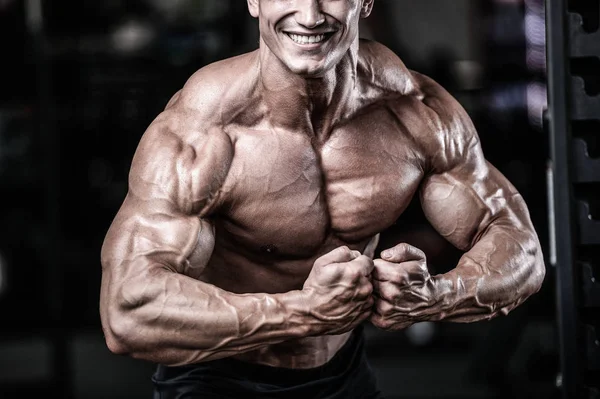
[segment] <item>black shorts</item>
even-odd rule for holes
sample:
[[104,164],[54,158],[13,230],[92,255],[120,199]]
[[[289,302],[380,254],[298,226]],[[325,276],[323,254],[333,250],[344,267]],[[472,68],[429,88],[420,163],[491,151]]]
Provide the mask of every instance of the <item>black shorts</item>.
[[346,343],[330,361],[322,366],[310,369],[297,369],[279,368],[245,362],[230,358],[201,363],[195,365],[176,367],[158,366],[152,380],[154,384],[154,399],[206,398],[211,399],[288,399],[292,398],[311,399],[379,399],[384,398],[377,387],[374,374],[367,361],[364,348],[364,338],[362,329],[357,329]]

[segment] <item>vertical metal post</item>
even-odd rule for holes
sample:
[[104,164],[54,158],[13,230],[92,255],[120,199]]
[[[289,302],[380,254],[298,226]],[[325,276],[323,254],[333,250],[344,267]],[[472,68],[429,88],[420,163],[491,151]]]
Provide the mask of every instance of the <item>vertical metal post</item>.
[[572,220],[572,189],[569,165],[571,150],[569,115],[569,98],[568,83],[569,69],[567,48],[568,28],[566,19],[567,11],[566,0],[546,0],[547,26],[547,59],[549,108],[548,116],[550,139],[551,177],[554,189],[552,195],[550,209],[555,212],[550,218],[551,228],[555,238],[551,245],[551,259],[556,259],[556,277],[557,307],[561,373],[560,380],[562,398],[567,399],[577,398],[581,375],[579,368],[579,350],[577,344],[578,318],[575,300],[574,252]]

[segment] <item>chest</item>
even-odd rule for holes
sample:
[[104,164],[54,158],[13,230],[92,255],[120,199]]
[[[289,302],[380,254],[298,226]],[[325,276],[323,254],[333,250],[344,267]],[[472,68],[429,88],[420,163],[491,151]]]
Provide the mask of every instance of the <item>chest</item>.
[[411,139],[401,133],[391,120],[370,117],[367,121],[357,120],[338,128],[323,142],[302,133],[274,131],[275,130],[244,132],[235,139],[235,155],[228,178],[223,188],[223,200],[222,213],[226,232],[238,243],[252,249],[278,253],[293,257],[311,256],[333,237],[349,244],[361,242],[391,226],[406,208],[417,189],[423,175],[417,151]]

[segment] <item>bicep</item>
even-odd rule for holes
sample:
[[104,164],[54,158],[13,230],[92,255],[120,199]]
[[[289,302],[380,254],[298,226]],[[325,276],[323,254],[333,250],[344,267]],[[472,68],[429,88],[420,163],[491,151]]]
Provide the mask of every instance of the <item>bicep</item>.
[[[196,216],[186,215],[182,213],[160,200],[144,200],[129,193],[110,227],[105,239],[102,252],[102,262],[107,267],[113,267],[117,265],[128,266],[121,271],[128,273],[141,273],[145,271],[138,268],[147,268],[149,264],[180,272],[184,271],[191,256],[197,249],[201,233],[204,243],[213,241],[212,236],[212,229],[203,220]],[[212,252],[212,248],[205,245],[204,250]]]
[[527,213],[521,196],[509,181],[493,166],[485,161],[478,147],[473,153],[469,154],[467,159],[450,170],[440,173],[433,173],[424,180],[420,193],[423,210],[428,220],[437,231],[460,250],[469,250],[489,228],[493,223],[500,224],[507,223],[517,228],[527,221]]
[[509,181],[492,165],[485,159],[476,129],[464,108],[447,92],[440,86],[428,78],[421,76],[425,97],[423,101],[428,108],[433,131],[425,136],[428,156],[427,174],[421,186],[420,196],[423,210],[428,220],[437,231],[460,250],[469,250],[492,225],[508,224],[513,228],[519,228],[529,224],[528,213],[521,196]]
[[214,243],[213,229],[206,217],[226,174],[231,156],[227,143],[220,137],[192,130],[193,137],[182,137],[178,130],[194,127],[181,118],[185,116],[177,116],[160,120],[151,126],[142,139],[135,154],[130,172],[128,193],[106,236],[102,252],[102,262],[105,267],[126,266],[127,273],[139,273],[138,268],[153,264],[184,273],[191,260],[207,262]]

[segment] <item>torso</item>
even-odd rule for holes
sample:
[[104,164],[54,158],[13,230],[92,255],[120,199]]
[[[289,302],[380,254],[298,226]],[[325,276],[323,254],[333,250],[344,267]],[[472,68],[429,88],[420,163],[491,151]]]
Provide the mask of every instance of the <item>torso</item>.
[[[213,219],[216,240],[214,252],[207,266],[189,275],[235,293],[250,293],[254,292],[277,293],[301,289],[316,259],[334,248],[345,245],[362,252],[367,250],[372,257],[378,234],[393,224],[406,208],[415,194],[423,177],[422,155],[414,145],[414,134],[400,120],[397,102],[418,103],[417,99],[397,92],[393,103],[388,93],[380,99],[372,99],[363,109],[334,126],[322,139],[303,132],[273,128],[261,122],[250,126],[230,125],[227,132],[234,146],[234,156],[229,173],[220,191]],[[349,333],[338,336],[309,337],[297,341],[287,342],[236,356],[243,360],[282,367],[303,368],[316,367],[330,360],[348,338]]]

